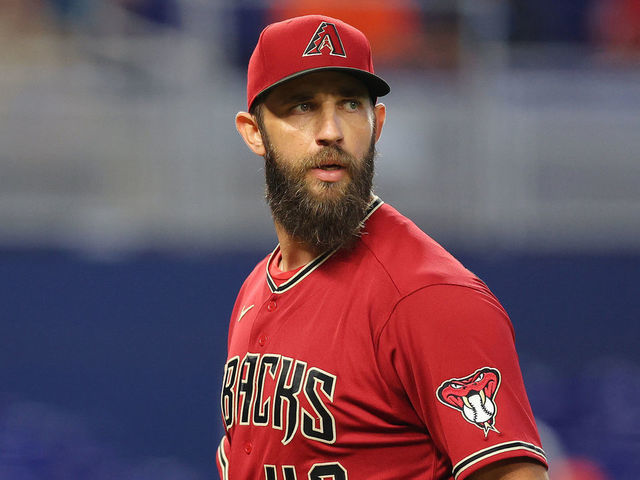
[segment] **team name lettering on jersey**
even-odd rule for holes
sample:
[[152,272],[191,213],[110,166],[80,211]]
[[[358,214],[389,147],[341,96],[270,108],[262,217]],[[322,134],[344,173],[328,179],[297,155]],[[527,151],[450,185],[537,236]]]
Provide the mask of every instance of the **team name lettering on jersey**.
[[283,431],[282,444],[287,445],[298,431],[306,438],[324,443],[331,444],[336,441],[336,429],[335,420],[328,406],[332,403],[336,384],[336,376],[316,367],[308,367],[306,362],[275,354],[261,354],[247,353],[242,360],[237,356],[230,358],[225,366],[221,398],[221,407],[226,428],[230,428],[235,424],[243,425],[266,426]]

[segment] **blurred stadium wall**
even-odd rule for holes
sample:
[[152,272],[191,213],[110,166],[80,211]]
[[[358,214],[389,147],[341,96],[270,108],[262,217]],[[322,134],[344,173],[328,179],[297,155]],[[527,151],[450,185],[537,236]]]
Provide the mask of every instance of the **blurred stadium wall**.
[[[218,391],[220,370],[225,354],[226,324],[235,293],[253,264],[274,246],[275,238],[264,202],[262,160],[251,156],[234,130],[233,117],[244,105],[244,67],[262,26],[281,15],[308,13],[308,2],[241,0],[4,0],[0,5],[0,194],[0,437],[0,479],[200,479],[214,476],[213,454],[220,432]],[[640,408],[634,400],[640,393],[640,298],[636,281],[640,265],[640,15],[632,0],[461,1],[405,1],[399,2],[323,2],[325,12],[348,19],[369,34],[379,55],[376,69],[391,85],[388,120],[379,148],[376,193],[408,215],[489,283],[512,316],[529,394],[551,456],[555,479],[635,479],[640,465]]]

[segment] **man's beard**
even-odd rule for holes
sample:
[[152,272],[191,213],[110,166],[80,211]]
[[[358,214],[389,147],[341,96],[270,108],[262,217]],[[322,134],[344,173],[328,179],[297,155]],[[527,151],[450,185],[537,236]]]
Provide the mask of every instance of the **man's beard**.
[[[316,154],[302,159],[293,164],[282,160],[279,154],[264,135],[265,145],[266,199],[275,221],[281,225],[289,235],[320,252],[340,248],[351,248],[358,237],[363,224],[365,214],[371,200],[374,171],[375,143],[375,131],[369,149],[360,161],[337,146],[326,147]],[[307,174],[311,168],[327,163],[327,161],[339,163],[346,169],[349,177],[348,184],[321,182],[321,192],[317,193],[310,188]]]

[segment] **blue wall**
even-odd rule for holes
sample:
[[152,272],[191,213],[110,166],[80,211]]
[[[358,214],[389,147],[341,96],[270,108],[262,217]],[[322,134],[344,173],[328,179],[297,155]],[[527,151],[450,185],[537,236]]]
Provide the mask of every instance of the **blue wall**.
[[[118,472],[118,479],[161,479],[160,471],[174,480],[215,478],[214,453],[220,434],[218,393],[225,353],[227,320],[241,281],[265,252],[220,252],[195,256],[164,253],[147,253],[105,262],[62,251],[13,250],[0,252],[0,433],[10,454],[0,455],[0,477],[12,480],[31,478],[104,478],[106,472]],[[616,480],[637,478],[640,422],[640,356],[639,341],[640,292],[635,280],[640,272],[640,256],[500,255],[492,257],[456,252],[467,266],[486,281],[510,313],[514,324],[525,378],[536,417],[554,429],[570,454],[595,458]],[[78,466],[77,450],[88,448],[89,462]]]

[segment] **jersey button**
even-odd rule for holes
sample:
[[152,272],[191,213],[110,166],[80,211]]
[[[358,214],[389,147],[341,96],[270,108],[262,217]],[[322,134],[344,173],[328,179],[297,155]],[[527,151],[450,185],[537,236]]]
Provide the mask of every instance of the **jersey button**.
[[267,341],[267,336],[263,335],[259,337],[258,342],[259,346],[263,347],[266,345]]
[[247,455],[251,454],[252,450],[252,443],[248,442],[244,444],[244,450]]
[[270,312],[272,312],[276,310],[277,308],[277,304],[275,300],[271,300],[267,305],[267,310]]

